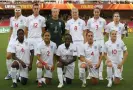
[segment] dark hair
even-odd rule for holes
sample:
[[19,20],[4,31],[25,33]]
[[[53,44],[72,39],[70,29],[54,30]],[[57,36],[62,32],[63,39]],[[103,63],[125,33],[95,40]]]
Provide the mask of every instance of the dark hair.
[[94,7],[93,12],[96,8],[97,9],[100,11],[101,11],[101,8],[97,7]]
[[71,42],[73,42],[72,37],[70,34],[66,33],[65,36],[69,36],[71,38]]
[[22,31],[24,34],[24,30],[22,29],[18,29],[17,34],[17,36],[19,32]]
[[45,33],[49,33],[50,35],[50,32],[49,31],[45,31],[44,34],[43,32],[41,36],[44,37]]
[[118,14],[119,16],[120,18],[120,16],[119,12],[115,12],[113,15],[113,18],[115,14]]
[[39,4],[38,3],[34,3],[33,6],[34,7],[35,6],[39,6]]

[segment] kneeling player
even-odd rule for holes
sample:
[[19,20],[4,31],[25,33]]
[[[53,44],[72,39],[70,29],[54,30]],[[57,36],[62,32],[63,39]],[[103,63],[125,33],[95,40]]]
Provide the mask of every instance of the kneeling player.
[[[56,47],[57,48],[55,43],[51,41],[50,40],[50,34],[49,32],[45,32],[43,36],[43,38],[44,40],[38,44],[37,49],[37,60],[38,58],[37,65],[37,73],[38,83],[38,87],[42,87],[42,83],[46,84],[50,84],[51,82],[52,76],[52,72],[54,69],[54,63],[55,65],[54,61],[54,58],[53,58],[56,51]],[[44,78],[42,78],[42,70],[45,70]]]
[[75,46],[74,45],[73,43],[72,45],[72,38],[70,34],[66,34],[65,37],[65,43],[60,45],[57,50],[57,53],[56,53],[58,61],[57,67],[57,71],[59,82],[58,88],[62,88],[64,84],[63,83],[64,80],[66,83],[66,84],[70,84],[72,83],[72,79],[74,79],[74,71],[75,65],[74,61],[76,60],[77,52],[77,50]]
[[[122,40],[118,40],[116,34],[117,36],[117,31],[113,30],[113,32],[112,30],[110,34],[111,36],[111,40],[108,40],[105,44],[105,56],[106,60],[107,70],[108,83],[107,87],[111,87],[112,85],[112,79],[113,79],[115,84],[119,84],[120,83],[121,73],[122,66],[124,63],[128,54],[127,49],[123,41]],[[123,56],[125,57],[121,58],[121,52],[123,52]]]
[[28,77],[28,70],[29,72],[32,68],[33,57],[34,55],[33,47],[30,43],[29,45],[29,42],[24,39],[24,31],[21,29],[20,28],[17,32],[17,40],[12,46],[12,51],[11,49],[12,55],[12,57],[14,61],[13,62],[11,66],[11,74],[13,82],[13,85],[10,87],[16,88],[17,86],[17,82],[16,78],[17,74],[17,70],[19,69],[20,75],[20,80],[23,85],[25,85],[27,83]]
[[87,40],[88,40],[84,45],[82,49],[81,48],[80,57],[81,61],[80,61],[81,63],[80,68],[79,70],[81,74],[82,74],[80,78],[83,82],[82,87],[86,87],[86,81],[85,68],[89,67],[87,68],[89,68],[89,73],[91,78],[92,84],[96,84],[98,83],[99,73],[99,67],[101,63],[102,59],[101,61],[102,57],[102,46],[98,45],[97,43],[93,42],[93,32],[89,31],[87,34]]

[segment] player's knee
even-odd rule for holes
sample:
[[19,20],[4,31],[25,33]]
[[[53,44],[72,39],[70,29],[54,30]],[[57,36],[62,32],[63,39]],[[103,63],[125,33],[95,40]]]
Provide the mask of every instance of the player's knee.
[[11,53],[7,53],[6,57],[7,59],[7,60],[12,58],[12,57]]
[[72,79],[66,77],[66,84],[72,84]]
[[52,80],[51,78],[46,78],[45,82],[46,82],[47,85],[50,85]]
[[116,77],[115,76],[114,84],[116,84],[116,85],[120,83],[120,78]]
[[21,77],[21,83],[22,85],[26,85],[28,80],[27,78],[23,77]]
[[64,65],[60,62],[58,62],[57,64],[57,68],[58,67],[62,68],[63,66]]
[[94,77],[91,78],[91,82],[93,85],[97,85],[98,83],[98,79]]
[[19,65],[17,61],[14,61],[11,66],[13,68],[17,68],[18,70],[19,66]]
[[80,68],[86,68],[88,66],[84,63],[83,62],[80,66]]
[[37,64],[37,68],[43,68],[43,66],[40,62],[38,63]]

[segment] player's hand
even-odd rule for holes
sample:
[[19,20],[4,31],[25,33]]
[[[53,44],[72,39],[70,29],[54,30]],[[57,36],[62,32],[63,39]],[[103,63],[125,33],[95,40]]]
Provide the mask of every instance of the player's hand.
[[92,64],[93,63],[89,60],[87,60],[87,63],[91,69],[93,67]]
[[32,69],[32,65],[29,65],[28,68],[29,71],[33,70]]
[[100,65],[99,63],[95,65],[96,70],[97,69],[101,66]]
[[48,64],[46,64],[45,67],[47,70],[50,70],[50,66],[49,68]]
[[51,68],[51,72],[55,71],[54,70],[54,64]]
[[106,64],[111,62],[111,60],[107,59],[106,62]]
[[26,64],[21,60],[18,61],[21,63],[21,64],[23,68],[26,68]]
[[118,69],[121,69],[122,68],[122,64],[118,64]]

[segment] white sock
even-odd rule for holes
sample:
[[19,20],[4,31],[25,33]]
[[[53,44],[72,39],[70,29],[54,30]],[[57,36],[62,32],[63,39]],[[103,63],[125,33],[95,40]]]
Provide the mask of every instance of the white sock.
[[11,71],[12,59],[7,59],[6,61],[7,71],[8,69],[8,73],[9,75]]
[[41,81],[46,84],[46,80],[45,82],[46,79],[45,78],[41,78]]
[[38,82],[40,82],[41,84],[42,72],[42,68],[37,68],[37,76]]
[[111,78],[112,80],[112,67],[107,67],[107,75],[108,79]]
[[103,61],[102,61],[99,68],[99,76],[102,76],[103,68]]
[[85,68],[79,68],[80,72],[80,76],[82,81],[84,82],[82,83],[86,83],[86,79]]
[[17,71],[17,69],[15,68],[11,68],[11,74],[13,83],[17,83],[16,77]]
[[57,71],[58,77],[60,84],[63,84],[63,73],[62,68],[57,67]]

